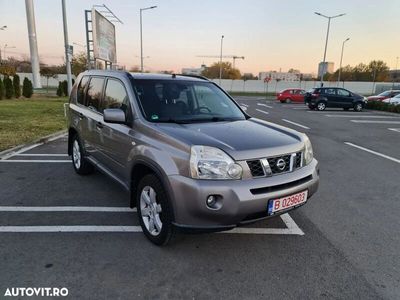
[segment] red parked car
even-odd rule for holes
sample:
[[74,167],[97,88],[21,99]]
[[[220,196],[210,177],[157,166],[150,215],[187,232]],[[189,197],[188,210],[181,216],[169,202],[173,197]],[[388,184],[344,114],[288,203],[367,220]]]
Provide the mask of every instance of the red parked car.
[[367,97],[368,101],[381,101],[385,99],[392,98],[399,94],[400,94],[400,90],[387,90],[389,91],[385,91],[377,95],[373,96]]
[[293,89],[287,89],[280,91],[282,92],[277,93],[277,100],[283,103],[299,102],[304,103],[304,96],[306,92],[305,90],[296,88],[291,88]]

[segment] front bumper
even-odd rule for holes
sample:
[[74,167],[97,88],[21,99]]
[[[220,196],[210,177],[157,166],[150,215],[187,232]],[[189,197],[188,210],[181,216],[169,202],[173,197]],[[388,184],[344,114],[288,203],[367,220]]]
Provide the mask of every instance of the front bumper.
[[[308,199],[317,191],[319,183],[319,171],[318,162],[314,159],[310,164],[293,172],[264,178],[257,178],[238,180],[198,180],[178,175],[169,176],[168,178],[171,189],[175,220],[174,224],[179,227],[192,229],[209,230],[225,230],[260,219],[271,217],[267,215],[267,207],[269,199],[275,199],[306,190],[308,190]],[[209,195],[220,195],[222,198],[222,206],[219,210],[214,210],[207,207],[206,200]]]

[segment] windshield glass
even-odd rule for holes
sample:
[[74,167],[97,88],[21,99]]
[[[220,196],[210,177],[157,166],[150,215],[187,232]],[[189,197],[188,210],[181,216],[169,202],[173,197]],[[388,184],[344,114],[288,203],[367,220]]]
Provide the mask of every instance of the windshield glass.
[[138,80],[134,79],[134,87],[138,96],[145,118],[149,121],[154,122],[174,122],[179,123],[208,122],[242,120],[246,119],[244,115],[235,103],[212,83],[192,81],[164,80]]
[[390,91],[386,91],[381,93],[377,96],[389,96],[391,92]]

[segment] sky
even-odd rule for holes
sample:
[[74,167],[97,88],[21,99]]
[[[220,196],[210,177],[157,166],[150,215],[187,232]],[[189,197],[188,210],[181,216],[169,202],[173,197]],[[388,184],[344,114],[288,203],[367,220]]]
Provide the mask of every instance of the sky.
[[[333,1],[317,0],[200,0],[99,0],[66,0],[69,37],[69,43],[86,44],[84,9],[90,9],[95,4],[106,4],[124,23],[116,25],[117,57],[119,65],[124,65],[128,68],[140,65],[140,45],[139,8],[157,5],[156,9],[143,11],[143,44],[145,60],[145,69],[150,71],[171,70],[179,73],[183,67],[198,67],[203,63],[209,65],[218,60],[217,58],[200,58],[199,55],[219,55],[221,35],[224,35],[223,54],[228,55],[245,56],[245,60],[236,60],[236,66],[243,72],[250,72],[256,75],[261,71],[297,69],[304,73],[316,73],[318,64],[323,58],[327,25],[327,19],[314,15],[314,11],[327,15],[346,13],[345,16],[332,20],[327,51],[327,60],[335,63],[336,69],[339,65],[342,43],[346,38],[350,38],[345,47],[343,65],[353,65],[375,59],[382,59],[394,70],[400,51],[400,17],[400,0],[337,0]],[[61,64],[64,58],[64,42],[61,5],[61,0],[34,0],[39,54],[42,62],[50,64]],[[24,0],[0,0],[0,27],[6,25],[8,29],[0,31],[0,48],[2,53],[6,44],[16,48],[6,48],[6,55],[18,57],[24,54],[29,57],[29,45]],[[74,45],[74,52],[86,51],[83,47]]]

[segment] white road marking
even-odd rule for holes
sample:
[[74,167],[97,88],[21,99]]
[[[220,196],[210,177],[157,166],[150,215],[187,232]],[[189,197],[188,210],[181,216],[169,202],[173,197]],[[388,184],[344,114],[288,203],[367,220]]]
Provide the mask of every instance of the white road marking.
[[345,142],[345,144],[359,149],[370,153],[387,159],[395,162],[400,164],[400,159],[397,159],[381,153],[375,151],[367,148],[365,148],[349,142]]
[[295,110],[308,110],[308,108],[304,107],[295,107],[291,109]]
[[8,232],[10,233],[39,232],[43,233],[44,232],[142,232],[141,226],[113,226],[91,225],[84,225],[86,226],[79,225],[77,226],[73,225],[71,226],[0,226],[0,233],[4,233]]
[[136,208],[122,207],[103,207],[99,206],[95,207],[75,206],[0,206],[0,212],[136,212],[137,210]]
[[16,156],[25,156],[30,157],[28,156],[37,157],[63,157],[70,156],[67,154],[50,154],[34,153],[21,153],[23,154],[13,155]]
[[248,107],[249,105],[242,103],[239,104],[242,106]]
[[282,119],[283,121],[294,125],[305,129],[310,129],[309,127],[302,125],[298,123],[296,123],[292,121],[286,119]]
[[71,160],[11,160],[5,159],[7,160],[0,160],[0,163],[71,163]]
[[388,130],[395,131],[400,133],[400,128],[388,128]]
[[270,113],[259,109],[256,109],[256,111],[266,114],[268,114]]
[[261,103],[257,103],[258,106],[263,106],[268,108],[272,108],[274,107]]
[[329,114],[324,115],[327,117],[342,118],[368,118],[375,119],[373,118],[392,119],[398,119],[400,118],[395,116],[391,116],[367,115],[349,115],[345,114],[343,115],[337,114],[333,115]]
[[378,124],[400,124],[400,121],[389,121],[373,120],[350,120],[351,122],[356,123],[361,123]]

